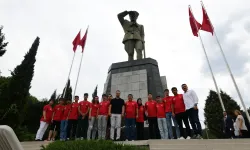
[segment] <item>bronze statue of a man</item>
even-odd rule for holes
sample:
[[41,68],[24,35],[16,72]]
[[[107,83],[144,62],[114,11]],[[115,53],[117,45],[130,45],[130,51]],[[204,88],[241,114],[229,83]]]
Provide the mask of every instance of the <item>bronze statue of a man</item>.
[[[142,51],[145,50],[144,45],[145,41],[144,40],[144,29],[143,25],[138,24],[136,21],[139,15],[139,13],[135,11],[125,11],[118,14],[118,18],[122,26],[125,33],[123,41],[123,43],[125,47],[125,49],[128,54],[128,59],[129,61],[135,59],[133,58],[134,54],[134,49],[136,50],[137,54],[137,59],[142,59]],[[124,19],[125,15],[129,15],[130,19],[130,21]],[[145,58],[145,54],[144,52],[144,56]]]

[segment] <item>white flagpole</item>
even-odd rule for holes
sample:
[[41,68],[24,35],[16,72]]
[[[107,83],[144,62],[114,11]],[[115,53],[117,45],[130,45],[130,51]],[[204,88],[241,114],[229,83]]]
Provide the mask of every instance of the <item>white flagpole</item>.
[[83,53],[82,51],[82,54],[80,63],[77,77],[75,86],[74,90],[73,99],[74,99],[77,87],[79,77],[82,63]]
[[63,99],[65,97],[67,84],[70,77],[71,72],[74,60],[75,56],[75,51],[74,53],[71,64],[68,76],[65,87],[64,89],[65,89],[63,96]]
[[[225,110],[225,108],[222,100],[218,86],[212,70],[212,68],[207,55],[203,42],[202,38],[201,38],[199,30],[195,21],[196,28],[198,32],[198,34],[202,48],[204,52],[206,58],[210,71],[214,84],[219,98],[220,104],[221,102],[221,106],[223,110],[224,112]],[[192,14],[193,16],[192,10],[190,5],[189,7]]]
[[[74,94],[73,94],[73,99],[74,99],[76,93],[77,85],[78,84],[78,79],[79,79],[80,71],[81,70],[81,65],[82,65],[83,52],[84,52],[84,49],[82,51],[81,61],[80,61],[79,70],[78,70],[78,75],[77,75],[76,84],[75,83]],[[85,42],[84,48],[86,46],[86,41]],[[87,27],[87,31],[88,31],[89,26]],[[86,35],[86,32],[85,32]],[[87,40],[87,39],[86,40]]]
[[[237,84],[234,77],[229,65],[227,61],[226,57],[219,41],[215,31],[214,28],[214,27],[209,17],[208,18],[208,19],[212,27],[215,37],[215,38],[220,49],[220,51],[223,57],[224,61],[226,64],[227,68],[232,80],[235,87],[238,95],[240,99],[242,105],[245,111],[248,121],[250,122],[250,117],[244,102],[242,96],[240,92]],[[202,1],[201,0],[201,4],[205,11],[207,14],[207,12],[204,5]]]

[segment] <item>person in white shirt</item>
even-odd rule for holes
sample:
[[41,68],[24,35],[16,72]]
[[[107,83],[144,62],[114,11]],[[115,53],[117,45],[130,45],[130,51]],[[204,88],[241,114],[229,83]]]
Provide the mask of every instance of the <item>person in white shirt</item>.
[[196,139],[201,139],[202,137],[202,130],[201,125],[199,120],[198,109],[197,104],[198,106],[198,98],[196,94],[193,90],[189,90],[187,85],[186,84],[182,84],[182,88],[184,92],[183,94],[184,104],[185,102],[186,112],[187,112],[190,123],[194,132],[194,136],[191,138]]
[[239,110],[235,110],[234,113],[237,117],[235,122],[237,127],[239,130],[238,129],[239,135],[239,137],[242,138],[247,138],[248,136],[248,130],[245,124],[245,121],[240,111]]
[[239,137],[239,129],[236,123],[236,122],[233,123],[234,129],[234,137],[237,138]]

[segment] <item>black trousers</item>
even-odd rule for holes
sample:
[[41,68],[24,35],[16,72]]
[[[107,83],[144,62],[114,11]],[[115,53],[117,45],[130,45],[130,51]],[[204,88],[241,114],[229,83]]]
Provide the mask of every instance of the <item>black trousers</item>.
[[76,134],[77,124],[77,120],[68,119],[70,120],[68,120],[67,133],[67,138],[72,138],[70,137],[75,138]]
[[187,112],[181,112],[183,113],[179,113],[175,115],[175,117],[179,126],[180,134],[181,137],[184,137],[184,131],[182,121],[183,121],[186,128],[186,135],[187,133],[186,137],[189,136],[191,136],[191,132],[189,124]]
[[137,140],[144,140],[144,122],[136,122],[137,138]]
[[248,131],[246,130],[241,130],[242,135],[238,137],[241,138],[248,138]]
[[186,112],[188,116],[189,120],[195,135],[200,134],[198,135],[202,135],[202,130],[200,122],[198,113],[198,109],[196,110],[193,108],[190,109],[186,111]]
[[88,125],[88,119],[89,121],[88,116],[85,116],[85,117],[83,120],[81,115],[78,120],[77,130],[76,135],[77,139],[78,138],[84,137],[82,138],[87,139],[87,135]]
[[149,129],[149,135],[150,139],[157,139],[159,132],[158,128],[157,119],[156,117],[148,117]]

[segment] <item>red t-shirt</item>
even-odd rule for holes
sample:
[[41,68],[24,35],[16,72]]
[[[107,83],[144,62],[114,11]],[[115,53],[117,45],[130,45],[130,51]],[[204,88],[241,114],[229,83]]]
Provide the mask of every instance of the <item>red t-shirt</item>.
[[91,108],[90,106],[91,110],[91,115],[90,113],[91,117],[96,117],[97,115],[97,111],[99,107],[99,104],[94,103],[96,104],[91,103]]
[[144,117],[145,109],[143,105],[139,106],[138,107],[138,119],[137,117],[136,122],[144,122]]
[[51,106],[52,105],[47,104],[49,105],[45,105],[43,108],[43,111],[47,112],[46,113],[46,119],[45,121],[43,114],[40,120],[41,121],[45,122],[50,123],[52,118],[53,110]]
[[67,120],[68,114],[71,109],[71,104],[69,104],[65,106],[64,107],[62,120]]
[[88,101],[84,101],[86,100],[82,101],[79,103],[80,109],[82,113],[86,113],[90,107],[91,103]]
[[169,97],[164,97],[163,100],[165,104],[165,112],[167,113],[168,112],[172,112],[172,108],[171,108],[173,96],[167,96]]
[[157,104],[155,100],[149,100],[151,101],[147,101],[145,104],[145,110],[147,111],[148,115],[148,117],[157,117],[156,104]]
[[157,114],[157,118],[166,118],[165,111],[165,105],[163,101],[162,103],[158,103],[156,104]]
[[130,101],[128,100],[125,104],[125,118],[136,118],[136,110],[138,107],[137,102],[133,101],[134,100]]
[[61,120],[63,116],[63,114],[64,106],[60,104],[56,105],[53,109],[53,111],[54,115],[52,119],[56,121],[61,121]]
[[103,115],[107,116],[108,114],[110,102],[108,101],[102,101],[99,105],[99,114],[97,115]]
[[74,103],[71,104],[71,108],[70,113],[68,119],[75,120],[79,119],[78,118],[78,113],[79,115],[78,110],[79,103],[74,102]]
[[185,106],[183,98],[183,95],[181,94],[177,94],[179,95],[173,96],[173,101],[175,113],[176,114],[183,112],[185,112]]

